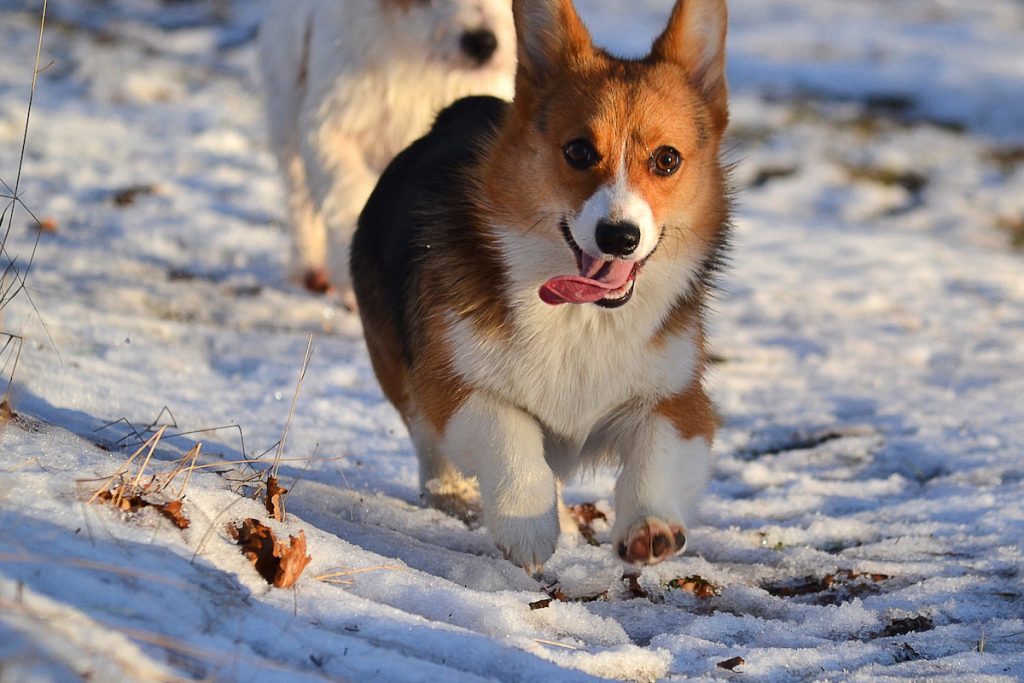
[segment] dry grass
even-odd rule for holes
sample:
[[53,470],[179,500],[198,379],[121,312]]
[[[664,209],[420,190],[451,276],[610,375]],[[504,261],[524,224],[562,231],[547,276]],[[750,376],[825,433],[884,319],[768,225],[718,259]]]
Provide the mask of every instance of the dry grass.
[[315,576],[313,580],[334,585],[350,586],[354,584],[355,580],[348,577],[370,572],[381,571],[407,571],[409,567],[396,565],[380,565],[363,568],[344,570],[338,570],[329,572]]
[[[2,316],[8,305],[21,294],[27,299],[49,337],[49,331],[27,287],[27,278],[33,264],[44,224],[23,201],[20,191],[33,105],[40,68],[47,13],[47,0],[43,0],[41,11],[31,86],[29,92],[17,168],[13,186],[0,177],[0,198],[7,201],[0,213],[0,230],[4,231],[0,243],[0,263],[3,269],[0,273],[0,328],[2,328]],[[6,408],[0,416],[0,425],[8,421],[13,414],[12,406],[13,398],[11,393],[24,340],[18,335],[0,329],[0,337],[5,341],[0,353],[0,371],[6,379],[6,385],[0,397],[0,404]],[[11,253],[8,248],[8,241],[15,223],[15,217],[19,208],[26,212],[32,219],[37,227],[34,243],[27,261],[19,264],[19,255]]]
[[282,436],[278,443],[273,465],[271,469],[271,475],[277,478],[280,461],[283,455],[288,433],[298,398],[313,352],[313,337],[311,333],[308,339],[303,361],[289,410],[288,416],[283,431]]

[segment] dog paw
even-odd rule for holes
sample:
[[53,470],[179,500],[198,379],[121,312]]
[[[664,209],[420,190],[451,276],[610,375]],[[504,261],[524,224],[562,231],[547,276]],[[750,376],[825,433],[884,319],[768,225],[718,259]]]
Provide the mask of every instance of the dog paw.
[[625,562],[636,565],[648,565],[658,563],[681,551],[686,543],[685,531],[681,524],[667,522],[653,517],[649,517],[630,527],[623,538],[618,541],[616,548],[619,557]]
[[478,484],[476,478],[465,478],[455,472],[449,472],[441,476],[427,481],[423,487],[423,494],[426,501],[430,506],[462,521],[469,527],[474,528],[479,527],[482,510]]
[[331,291],[332,286],[325,268],[312,268],[305,271],[301,277],[302,285],[310,292],[316,294],[325,294]]
[[503,553],[506,559],[524,569],[528,574],[537,575],[542,571],[544,562],[552,556],[556,548],[559,535],[559,519],[556,511],[552,509],[550,514],[536,517],[516,518],[505,518],[493,521],[489,526],[496,545]]

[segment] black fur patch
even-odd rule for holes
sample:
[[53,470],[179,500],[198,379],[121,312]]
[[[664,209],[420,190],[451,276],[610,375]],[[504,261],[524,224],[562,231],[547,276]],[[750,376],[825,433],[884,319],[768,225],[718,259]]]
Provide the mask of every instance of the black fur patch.
[[411,365],[422,339],[418,339],[419,298],[430,293],[418,291],[424,263],[429,259],[435,267],[439,259],[452,264],[451,281],[458,286],[460,281],[459,265],[478,270],[488,268],[488,253],[468,233],[478,226],[471,199],[474,183],[466,176],[478,166],[487,140],[505,116],[508,104],[498,98],[480,96],[460,99],[439,114],[430,132],[413,143],[393,160],[383,173],[361,214],[353,241],[350,261],[355,292],[361,309],[366,305],[383,304],[399,337],[406,363]]

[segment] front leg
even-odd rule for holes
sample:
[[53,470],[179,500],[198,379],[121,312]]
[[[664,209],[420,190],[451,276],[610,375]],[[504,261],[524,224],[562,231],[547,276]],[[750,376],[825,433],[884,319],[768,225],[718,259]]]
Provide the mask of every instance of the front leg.
[[616,520],[612,532],[614,548],[623,561],[636,565],[655,564],[681,551],[686,543],[687,525],[692,522],[697,502],[710,477],[712,465],[710,443],[714,427],[714,417],[709,403],[700,387],[663,401],[649,414],[638,418],[636,433],[621,445],[623,468],[615,487]]
[[496,543],[510,561],[534,574],[554,552],[560,530],[557,506],[557,479],[545,460],[542,431],[536,420],[514,406],[482,393],[473,393],[449,420],[444,432],[443,451],[460,470],[478,478],[485,523]]

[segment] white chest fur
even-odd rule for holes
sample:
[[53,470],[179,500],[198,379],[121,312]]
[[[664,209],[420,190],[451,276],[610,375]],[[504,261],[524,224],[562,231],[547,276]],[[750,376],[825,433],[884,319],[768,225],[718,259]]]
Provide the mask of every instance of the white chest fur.
[[690,265],[677,262],[649,262],[638,279],[632,301],[619,309],[604,309],[591,304],[551,306],[540,301],[536,290],[548,274],[558,271],[542,263],[542,255],[552,253],[550,242],[538,237],[517,237],[514,252],[510,241],[504,245],[508,258],[513,330],[507,339],[482,338],[470,321],[451,318],[449,330],[455,369],[464,380],[503,399],[533,415],[555,433],[581,445],[609,413],[629,402],[648,403],[683,390],[692,382],[699,355],[698,342],[693,329],[654,339],[675,299],[690,286]]

